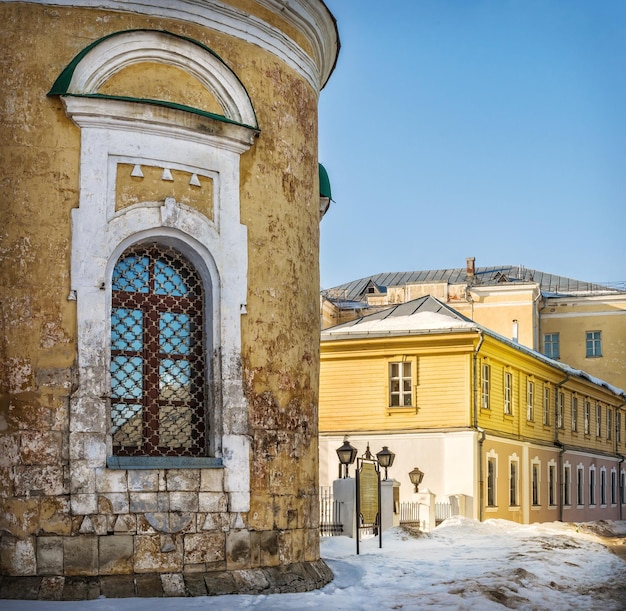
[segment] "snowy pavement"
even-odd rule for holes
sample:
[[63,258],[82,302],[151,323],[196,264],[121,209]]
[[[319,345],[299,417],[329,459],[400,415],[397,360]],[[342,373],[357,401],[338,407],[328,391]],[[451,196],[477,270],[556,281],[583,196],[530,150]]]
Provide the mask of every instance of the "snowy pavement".
[[378,537],[361,541],[360,555],[356,555],[355,540],[345,537],[323,538],[322,555],[335,575],[334,580],[321,590],[299,594],[250,595],[188,598],[113,599],[73,602],[0,601],[2,611],[174,611],[208,609],[215,611],[249,610],[272,611],[317,609],[330,610],[476,610],[483,611],[509,609],[562,611],[581,610],[624,611],[626,607],[626,560],[609,550],[609,546],[626,553],[626,522],[600,522],[580,524],[552,523],[521,526],[504,520],[488,520],[484,522],[461,518],[450,518],[430,533],[415,536],[397,527],[383,533],[383,548],[379,548]]

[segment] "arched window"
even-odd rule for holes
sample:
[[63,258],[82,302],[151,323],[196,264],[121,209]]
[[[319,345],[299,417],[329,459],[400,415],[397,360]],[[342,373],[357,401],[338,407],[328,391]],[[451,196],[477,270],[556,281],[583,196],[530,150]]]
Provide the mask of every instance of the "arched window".
[[204,316],[204,292],[199,274],[186,258],[173,248],[153,243],[134,246],[125,251],[115,265],[112,282],[111,335],[111,427],[114,454],[118,456],[206,456],[208,451]]

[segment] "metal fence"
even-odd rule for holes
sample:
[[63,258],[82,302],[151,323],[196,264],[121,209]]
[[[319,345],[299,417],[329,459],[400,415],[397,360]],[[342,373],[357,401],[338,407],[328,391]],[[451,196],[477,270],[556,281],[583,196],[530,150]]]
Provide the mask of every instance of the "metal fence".
[[322,487],[320,491],[320,536],[340,536],[343,531],[343,527],[341,517],[341,504],[333,499],[331,488]]
[[436,502],[435,505],[435,516],[436,524],[438,524],[452,515],[452,507],[450,503],[446,502]]
[[400,525],[424,527],[420,518],[420,504],[416,502],[402,502],[400,505]]

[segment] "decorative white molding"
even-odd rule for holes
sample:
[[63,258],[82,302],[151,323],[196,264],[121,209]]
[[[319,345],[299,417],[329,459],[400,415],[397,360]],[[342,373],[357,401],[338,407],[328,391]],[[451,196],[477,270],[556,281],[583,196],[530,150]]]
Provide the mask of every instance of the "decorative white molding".
[[[240,155],[253,144],[256,130],[173,108],[152,106],[141,102],[69,96],[62,97],[68,115],[81,129],[79,193],[79,207],[72,211],[71,286],[77,302],[78,389],[70,403],[71,435],[98,436],[102,447],[93,468],[104,468],[111,446],[107,405],[109,384],[111,277],[115,264],[124,250],[133,244],[156,239],[162,244],[175,246],[196,267],[206,289],[208,373],[212,391],[211,447],[214,457],[222,459],[225,470],[224,480],[231,512],[249,511],[250,485],[249,473],[250,451],[247,424],[247,404],[243,391],[241,364],[241,304],[247,300],[247,231],[240,218]],[[213,219],[169,196],[163,201],[142,202],[116,210],[117,173],[121,164],[181,171],[213,180]],[[91,505],[82,505],[76,488],[71,505],[78,513],[91,511]],[[101,66],[89,61],[93,71],[102,73]],[[83,70],[88,82],[95,80]],[[228,74],[220,73],[219,78],[228,79]]]
[[[255,45],[273,54],[303,77],[318,94],[334,69],[339,48],[339,41],[336,26],[331,14],[320,0],[256,0],[262,5],[285,18],[288,23],[300,31],[310,44],[315,57],[311,57],[297,44],[282,31],[247,13],[216,0],[115,0],[29,0],[34,4],[70,7],[87,7],[129,12],[164,18],[181,20],[222,32]],[[15,0],[0,0],[0,2],[10,2]]]

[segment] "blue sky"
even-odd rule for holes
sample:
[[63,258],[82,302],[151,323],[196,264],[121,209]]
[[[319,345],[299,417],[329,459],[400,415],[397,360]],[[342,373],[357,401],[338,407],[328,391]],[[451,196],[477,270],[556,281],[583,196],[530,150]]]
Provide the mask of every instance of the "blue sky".
[[320,96],[320,160],[329,172],[334,203],[321,224],[321,288],[381,272],[464,267],[466,256],[476,256],[476,265],[519,265],[586,281],[626,281],[626,2],[621,0],[325,0],[338,23],[342,46],[337,67]]

